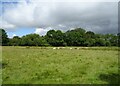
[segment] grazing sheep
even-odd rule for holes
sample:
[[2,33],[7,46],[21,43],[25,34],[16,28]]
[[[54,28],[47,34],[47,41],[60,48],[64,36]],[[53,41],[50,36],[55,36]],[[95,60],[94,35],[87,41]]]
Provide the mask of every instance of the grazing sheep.
[[86,49],[88,49],[88,47],[83,47]]
[[54,46],[53,50],[57,49],[55,48]]
[[72,50],[72,48],[69,49]]
[[79,50],[81,48],[76,48]]

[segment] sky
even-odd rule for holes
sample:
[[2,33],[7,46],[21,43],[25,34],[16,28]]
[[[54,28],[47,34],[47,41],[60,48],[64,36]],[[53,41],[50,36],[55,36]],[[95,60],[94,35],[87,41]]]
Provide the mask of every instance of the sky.
[[40,35],[45,35],[47,31],[52,30],[50,29],[61,30],[64,32],[78,27],[84,28],[87,31],[92,31],[96,33],[100,33],[104,34],[108,33],[117,34],[118,32],[118,1],[120,0],[0,0],[0,28],[1,28],[5,29],[7,33],[9,38],[11,38],[14,36],[18,36],[22,37],[24,35],[32,33],[36,33]]

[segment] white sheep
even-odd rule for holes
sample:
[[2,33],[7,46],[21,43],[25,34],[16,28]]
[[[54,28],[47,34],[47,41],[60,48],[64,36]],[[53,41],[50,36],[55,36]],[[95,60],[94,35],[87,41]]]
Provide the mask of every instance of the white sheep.
[[55,50],[57,48],[54,47],[53,49]]

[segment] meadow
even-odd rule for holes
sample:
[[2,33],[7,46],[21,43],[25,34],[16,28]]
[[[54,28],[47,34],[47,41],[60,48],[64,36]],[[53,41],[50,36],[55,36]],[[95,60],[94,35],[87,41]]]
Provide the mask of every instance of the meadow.
[[5,84],[117,84],[118,82],[119,73],[118,72],[118,48],[116,47],[64,47],[60,48],[48,47],[23,47],[15,46],[17,47],[11,46],[5,46],[3,47],[2,48],[2,79],[3,79],[2,83]]

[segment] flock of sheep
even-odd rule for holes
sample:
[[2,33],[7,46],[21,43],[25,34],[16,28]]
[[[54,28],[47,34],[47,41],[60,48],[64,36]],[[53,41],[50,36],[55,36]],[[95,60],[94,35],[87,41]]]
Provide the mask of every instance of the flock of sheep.
[[[66,47],[54,47],[53,50],[58,49],[64,49]],[[69,48],[70,50],[74,49],[78,49],[79,50],[81,48]]]
[[[79,49],[87,49],[88,47],[51,47],[51,49],[53,49],[53,50],[59,50],[59,49],[70,49],[71,51],[72,49],[77,49],[78,51]],[[19,47],[19,48],[40,48],[40,49],[46,49],[47,47],[30,47],[30,46],[26,46],[26,47]],[[50,48],[50,47],[49,48]]]

